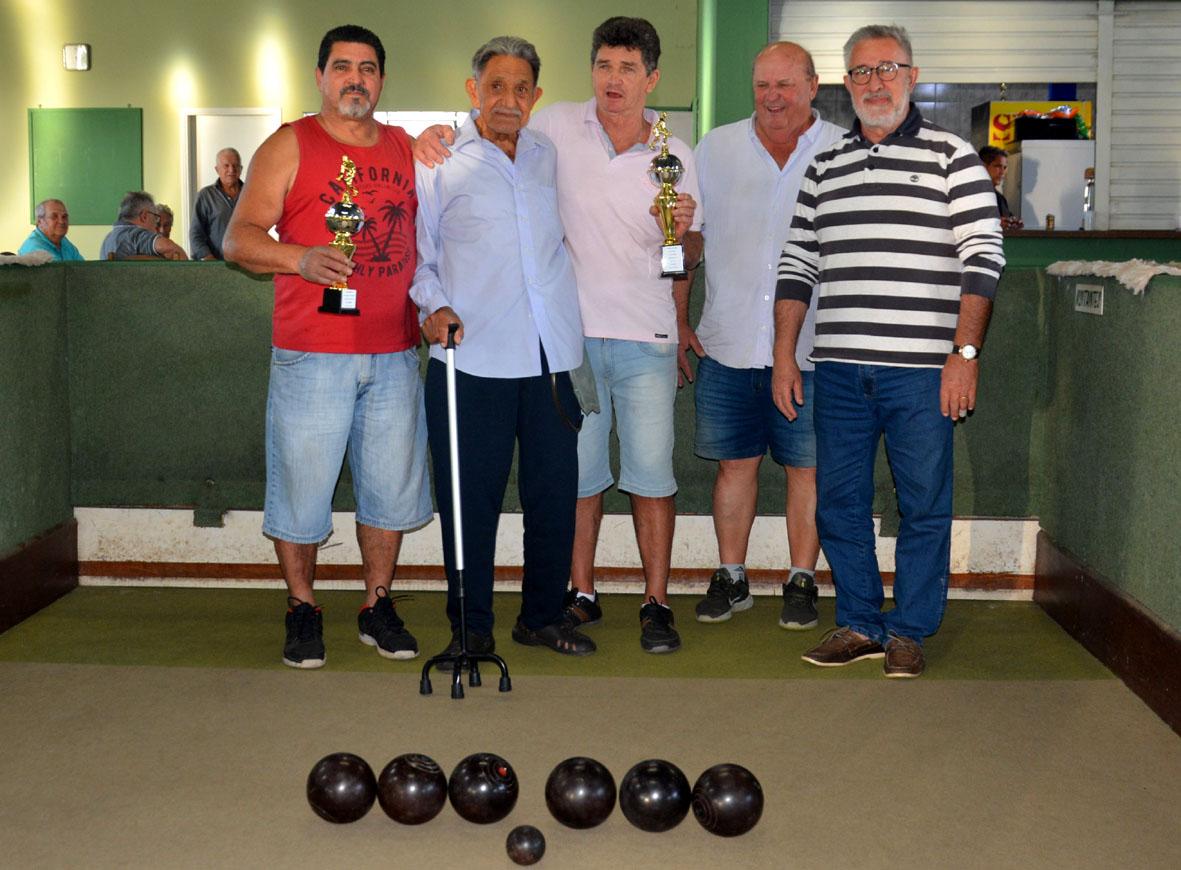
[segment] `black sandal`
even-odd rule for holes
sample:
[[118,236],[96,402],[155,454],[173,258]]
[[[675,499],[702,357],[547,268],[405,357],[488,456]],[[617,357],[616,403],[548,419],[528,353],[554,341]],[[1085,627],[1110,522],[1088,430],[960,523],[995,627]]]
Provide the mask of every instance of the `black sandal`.
[[585,656],[594,653],[597,648],[595,642],[590,638],[576,630],[563,620],[536,630],[527,629],[522,623],[518,622],[512,631],[512,639],[519,644],[534,646],[544,646],[560,654],[575,656]]

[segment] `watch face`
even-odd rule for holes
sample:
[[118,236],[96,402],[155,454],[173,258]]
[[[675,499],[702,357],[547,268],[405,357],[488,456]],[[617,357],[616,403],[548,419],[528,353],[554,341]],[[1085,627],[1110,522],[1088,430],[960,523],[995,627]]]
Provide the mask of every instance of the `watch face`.
[[961,356],[966,360],[974,360],[978,355],[978,350],[974,345],[966,344],[960,350]]

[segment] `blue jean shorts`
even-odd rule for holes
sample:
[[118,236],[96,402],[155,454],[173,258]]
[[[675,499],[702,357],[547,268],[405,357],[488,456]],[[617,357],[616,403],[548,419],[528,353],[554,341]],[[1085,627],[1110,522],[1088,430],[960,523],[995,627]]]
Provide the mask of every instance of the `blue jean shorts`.
[[713,460],[734,460],[763,456],[769,448],[773,459],[777,464],[794,467],[816,467],[816,442],[813,418],[813,371],[803,371],[804,404],[796,407],[798,415],[795,421],[789,421],[775,406],[771,391],[772,369],[768,367],[753,369],[734,369],[707,357],[698,362],[695,393],[696,413],[695,453],[702,458]]
[[400,531],[423,526],[432,516],[426,461],[427,434],[417,350],[380,354],[316,353],[272,348],[266,420],[267,479],[263,531],[270,537],[295,543],[322,543],[332,533],[332,498],[346,452],[354,484],[357,522],[378,529]]
[[656,498],[674,495],[677,489],[673,468],[674,408],[677,386],[677,344],[595,338],[586,338],[585,348],[594,372],[601,411],[585,416],[578,440],[579,483],[577,496],[584,498],[606,490],[614,483],[609,460],[609,447],[613,418],[620,446],[619,489],[635,495]]

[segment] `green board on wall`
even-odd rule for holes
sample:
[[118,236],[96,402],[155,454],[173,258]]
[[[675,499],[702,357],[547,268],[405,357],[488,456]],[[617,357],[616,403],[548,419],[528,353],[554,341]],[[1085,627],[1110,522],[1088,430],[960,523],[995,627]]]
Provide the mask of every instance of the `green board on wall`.
[[61,199],[67,204],[72,225],[101,225],[114,223],[119,203],[126,191],[142,189],[142,110],[137,108],[87,108],[83,109],[29,109],[30,199],[30,223],[36,203],[48,198]]

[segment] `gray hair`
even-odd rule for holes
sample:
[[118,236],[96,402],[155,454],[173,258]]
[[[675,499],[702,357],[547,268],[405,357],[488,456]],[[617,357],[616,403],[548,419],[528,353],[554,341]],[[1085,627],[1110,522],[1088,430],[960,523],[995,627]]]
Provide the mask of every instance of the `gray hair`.
[[905,28],[896,24],[888,25],[866,25],[856,30],[845,43],[843,51],[844,61],[846,69],[850,66],[852,51],[859,42],[870,39],[892,39],[901,47],[907,58],[907,63],[913,63],[914,58],[909,36]]
[[476,51],[472,59],[472,69],[473,77],[479,79],[489,61],[496,56],[507,56],[519,58],[527,62],[531,66],[535,86],[538,81],[541,63],[535,47],[527,41],[519,37],[511,36],[498,36],[488,41]]
[[63,208],[66,206],[62,200],[55,198],[48,198],[38,203],[35,208],[35,220],[38,221],[44,219],[48,204],[56,202],[62,204]]
[[175,219],[175,215],[173,209],[169,206],[162,203],[158,203],[157,208],[162,217],[165,214]]
[[155,210],[154,198],[148,193],[144,191],[129,191],[121,200],[118,213],[118,221],[134,221],[143,210]]
[[238,163],[241,164],[241,156],[237,149],[233,147],[226,147],[219,150],[216,155],[215,159],[219,161],[222,155],[228,153],[233,154]]

